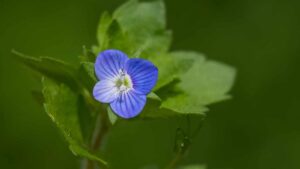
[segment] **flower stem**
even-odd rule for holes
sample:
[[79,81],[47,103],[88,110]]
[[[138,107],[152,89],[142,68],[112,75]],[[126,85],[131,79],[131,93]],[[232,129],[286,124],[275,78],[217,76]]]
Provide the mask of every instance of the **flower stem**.
[[[97,118],[95,127],[90,148],[92,152],[93,151],[96,151],[101,148],[102,142],[109,128],[109,124],[107,118],[106,112],[99,114]],[[85,160],[83,166],[82,164],[82,169],[96,169],[97,167],[97,163],[94,161],[87,159],[83,159]],[[107,167],[107,166],[103,164],[98,164],[101,165],[102,169],[106,169]]]
[[93,162],[93,161],[88,159],[84,159],[82,167],[82,169],[95,169],[95,162]]
[[170,162],[165,168],[166,169],[174,169],[177,165],[181,159],[183,155],[181,152],[178,152]]
[[106,110],[104,114],[103,112],[100,116],[99,114],[97,120],[96,124],[92,141],[92,145],[91,146],[92,150],[97,150],[101,147],[102,143],[103,140],[105,136],[109,129],[108,116],[107,118]]

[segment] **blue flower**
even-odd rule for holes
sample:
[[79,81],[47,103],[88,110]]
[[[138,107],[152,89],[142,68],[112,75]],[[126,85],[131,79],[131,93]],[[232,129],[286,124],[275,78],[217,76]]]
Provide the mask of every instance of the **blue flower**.
[[105,103],[109,103],[112,110],[118,115],[123,118],[131,118],[137,116],[143,109],[146,103],[146,98],[147,94],[151,92],[152,88],[155,86],[158,76],[158,68],[149,61],[143,59],[135,58],[129,59],[126,54],[118,50],[105,50],[98,55],[95,65],[95,69],[96,75],[100,81],[96,83],[93,90],[93,94],[94,98],[100,102]]

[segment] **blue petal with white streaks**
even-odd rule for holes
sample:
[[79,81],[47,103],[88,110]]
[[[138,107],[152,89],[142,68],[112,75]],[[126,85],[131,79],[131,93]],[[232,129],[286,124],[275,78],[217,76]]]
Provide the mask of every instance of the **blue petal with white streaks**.
[[126,119],[135,117],[136,116],[142,111],[145,105],[146,101],[146,95],[141,95],[137,93],[133,90],[132,90],[125,93],[125,92],[120,95],[117,99],[110,104],[111,107],[114,112],[119,116]]
[[99,80],[110,79],[111,79],[118,75],[120,69],[124,69],[125,63],[127,62],[128,58],[126,54],[118,50],[110,49],[111,50],[106,50],[100,53],[97,58],[96,60],[95,67],[95,71],[97,76]]
[[116,99],[119,95],[118,90],[113,81],[109,80],[102,80],[99,82],[94,86],[93,93],[94,98],[100,102],[105,103],[110,103]]
[[135,89],[137,93],[146,95],[146,94],[150,93],[154,86],[155,86],[158,76],[158,70],[156,66],[154,65],[149,61],[142,59],[137,58],[133,58],[133,59],[128,60],[125,66],[125,69],[131,78],[133,84],[133,88]]

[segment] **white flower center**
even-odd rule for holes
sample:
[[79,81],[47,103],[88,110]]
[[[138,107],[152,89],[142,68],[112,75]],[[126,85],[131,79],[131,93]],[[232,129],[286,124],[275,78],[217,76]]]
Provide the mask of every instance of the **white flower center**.
[[119,70],[119,74],[116,78],[115,81],[115,85],[120,93],[127,92],[133,88],[133,86],[130,76],[123,71],[124,70]]

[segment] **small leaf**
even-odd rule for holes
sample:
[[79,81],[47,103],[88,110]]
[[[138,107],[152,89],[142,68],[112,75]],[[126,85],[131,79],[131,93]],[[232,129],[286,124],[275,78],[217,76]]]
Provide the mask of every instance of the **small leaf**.
[[107,37],[107,31],[110,25],[111,25],[112,19],[111,15],[107,12],[104,12],[101,17],[100,20],[99,25],[97,31],[97,38],[99,45],[99,46],[103,46],[106,42],[109,37]]
[[83,62],[95,62],[96,56],[91,49],[87,49],[86,46],[83,46],[83,51],[82,55],[79,56],[80,60]]
[[79,72],[79,76],[81,84],[83,84],[88,90],[91,93],[94,86],[97,82],[98,81],[95,74],[94,67],[94,63],[90,62],[81,62],[80,65]]
[[45,100],[44,106],[45,110],[49,116],[52,120],[57,126],[63,134],[65,138],[68,142],[70,148],[74,154],[81,156],[86,157],[92,160],[97,160],[100,164],[106,165],[105,161],[89,152],[88,145],[84,144],[84,141],[78,115],[78,107],[77,105],[79,100],[79,96],[73,92],[69,87],[64,84],[56,82],[47,78],[43,78],[42,82],[43,86],[43,93]]

